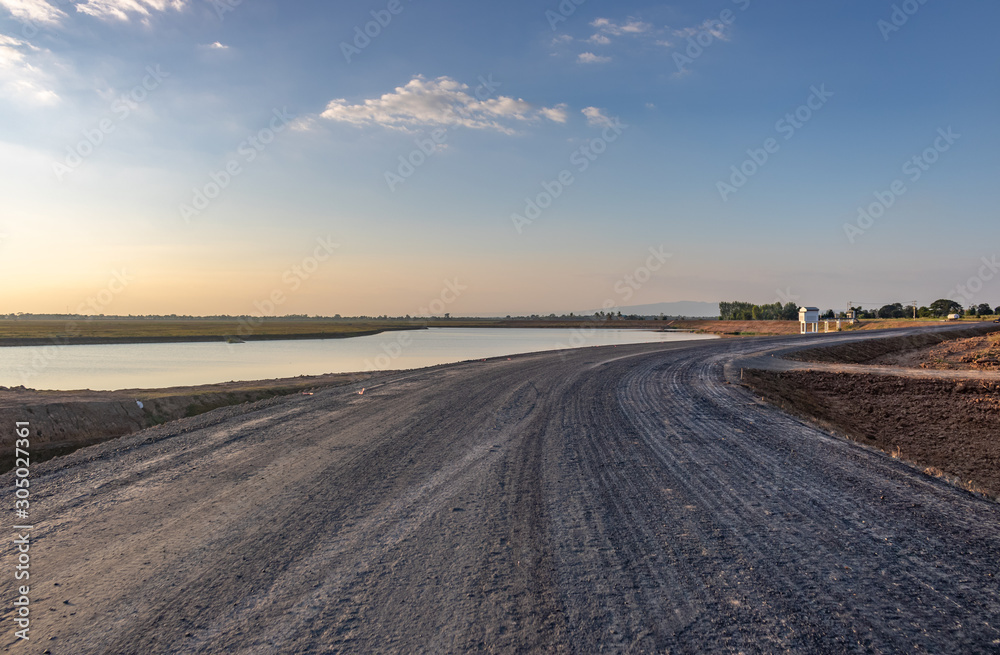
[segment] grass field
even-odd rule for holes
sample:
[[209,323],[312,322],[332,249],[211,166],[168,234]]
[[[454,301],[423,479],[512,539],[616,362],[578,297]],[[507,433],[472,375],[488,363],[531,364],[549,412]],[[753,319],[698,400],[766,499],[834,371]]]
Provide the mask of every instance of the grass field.
[[0,346],[59,344],[194,341],[222,340],[234,337],[246,340],[267,339],[341,338],[374,334],[385,331],[420,329],[427,327],[443,327],[570,328],[577,327],[662,329],[667,322],[632,320],[601,321],[585,319],[374,319],[370,320],[254,318],[244,319],[146,319],[82,318],[74,320],[59,320],[24,318],[0,319]]
[[209,340],[237,337],[246,339],[261,338],[336,338],[365,335],[390,330],[411,329],[418,326],[398,321],[351,322],[335,320],[265,320],[256,322],[233,320],[149,320],[85,319],[69,321],[64,320],[4,319],[0,321],[0,344],[12,345],[16,342],[41,340],[48,342],[69,343],[92,342],[121,342],[131,339],[146,341],[161,339],[168,340],[202,339]]
[[[573,328],[577,327],[650,330],[677,329],[724,335],[742,336],[794,334],[799,332],[798,321],[724,321],[708,319],[680,320],[597,320],[592,318],[480,319],[475,318],[391,320],[251,318],[241,319],[148,319],[80,318],[72,320],[22,318],[0,318],[0,346],[60,344],[195,341],[211,341],[237,337],[245,340],[268,339],[342,338],[375,334],[383,331],[418,329],[429,327]],[[844,329],[865,330],[908,327],[941,323],[941,319],[864,319],[856,326],[843,325]],[[984,322],[977,317],[961,319],[960,323],[969,324]]]

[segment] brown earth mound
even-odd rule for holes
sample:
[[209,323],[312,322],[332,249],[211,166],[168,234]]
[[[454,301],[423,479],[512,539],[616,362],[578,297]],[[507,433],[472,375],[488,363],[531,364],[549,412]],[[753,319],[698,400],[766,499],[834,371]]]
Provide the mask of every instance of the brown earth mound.
[[1000,330],[1000,326],[990,324],[985,326],[978,326],[941,332],[932,332],[907,336],[870,339],[831,346],[824,346],[797,351],[786,356],[788,360],[825,363],[845,363],[856,364],[873,363],[886,356],[929,348],[957,339],[981,337],[988,333]]
[[987,335],[955,340],[936,345],[907,352],[888,354],[875,359],[872,363],[937,370],[978,370],[993,371],[1000,370],[1000,332]]
[[945,478],[967,489],[1000,499],[1000,382],[942,380],[806,371],[781,372],[745,370],[744,381],[767,399],[796,414],[817,420],[825,426],[856,441],[873,446],[924,469],[926,473]]

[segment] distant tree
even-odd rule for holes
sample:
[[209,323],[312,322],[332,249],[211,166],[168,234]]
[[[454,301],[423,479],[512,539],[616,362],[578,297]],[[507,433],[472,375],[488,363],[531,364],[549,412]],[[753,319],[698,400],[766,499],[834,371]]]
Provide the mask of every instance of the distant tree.
[[999,315],[1000,315],[1000,306],[997,306],[994,310],[994,314]]
[[837,318],[833,309],[828,309],[822,317],[824,319],[832,319]]
[[980,303],[977,308],[977,315],[985,316],[993,314],[993,310],[988,303]]
[[900,318],[904,317],[906,315],[901,303],[893,303],[895,304],[885,305],[879,309],[877,313],[878,317],[883,319]]
[[962,313],[964,308],[958,303],[949,299],[939,299],[930,304],[930,310],[934,316],[938,317],[945,316],[952,313]]

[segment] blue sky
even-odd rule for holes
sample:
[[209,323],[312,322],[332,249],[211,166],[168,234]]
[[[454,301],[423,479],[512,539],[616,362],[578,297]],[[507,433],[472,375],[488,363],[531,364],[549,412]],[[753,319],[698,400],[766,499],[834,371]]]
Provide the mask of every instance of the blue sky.
[[[413,314],[443,296],[451,314],[563,312],[598,307],[689,300],[788,301],[839,308],[848,301],[928,303],[941,296],[1000,305],[1000,275],[984,264],[1000,254],[996,216],[998,51],[992,32],[1000,11],[994,2],[676,2],[419,2],[269,2],[262,0],[0,0],[0,276],[0,312],[63,312],[93,298],[104,313],[212,313]],[[649,268],[650,247],[672,255]],[[625,277],[645,280],[621,293]]]

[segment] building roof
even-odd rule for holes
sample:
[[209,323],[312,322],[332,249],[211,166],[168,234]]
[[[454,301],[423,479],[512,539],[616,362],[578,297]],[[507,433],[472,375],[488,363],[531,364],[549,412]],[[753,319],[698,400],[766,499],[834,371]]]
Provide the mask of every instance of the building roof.
[[806,307],[804,306],[799,308],[799,312],[810,311],[820,311],[819,308],[815,307]]

